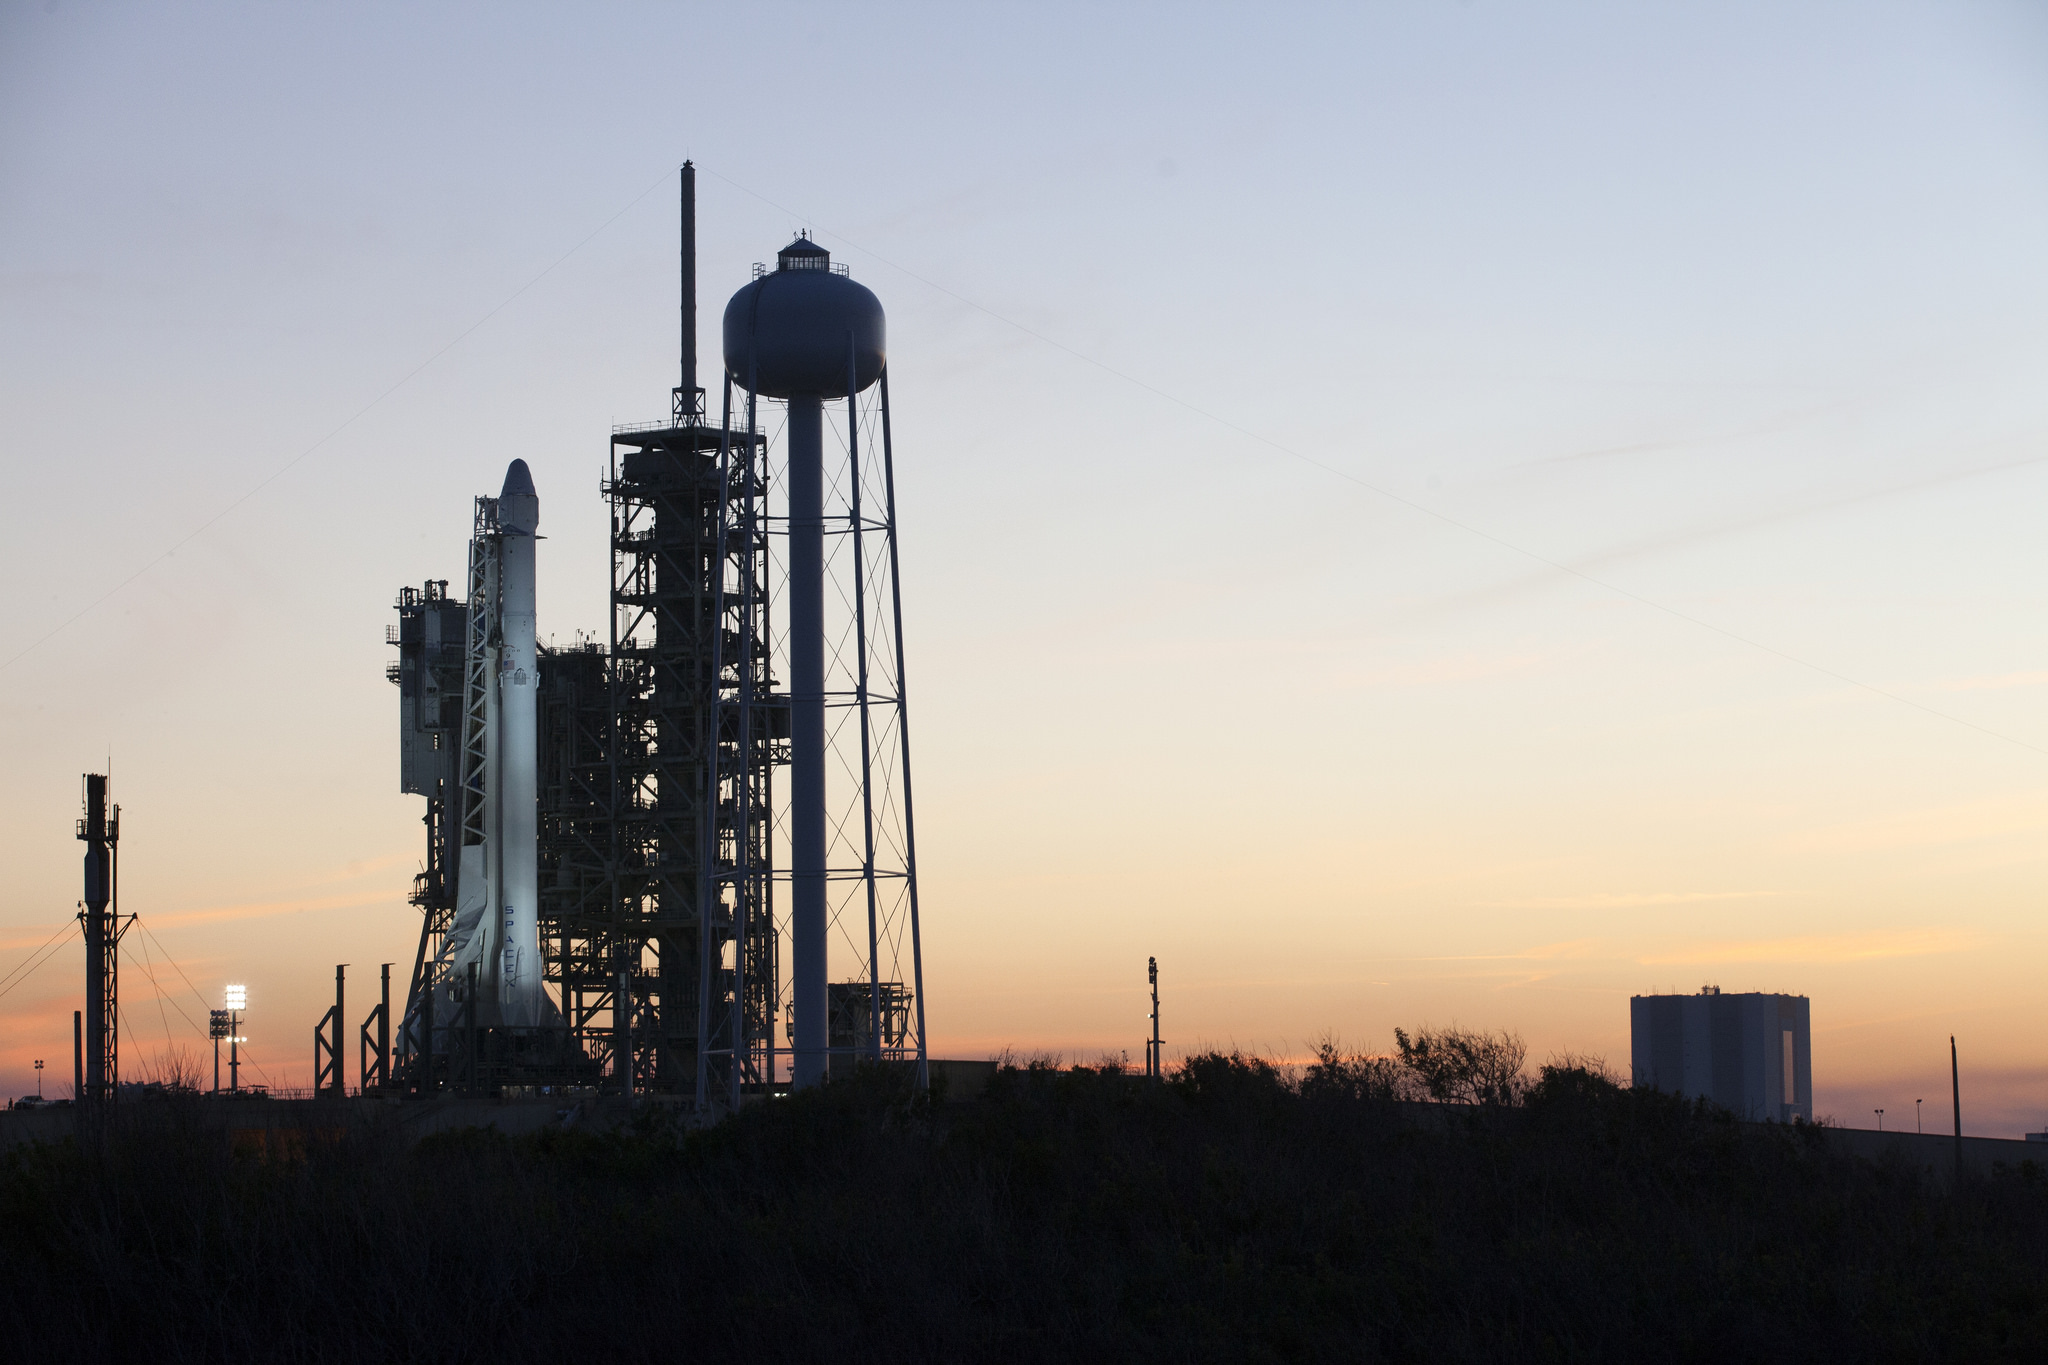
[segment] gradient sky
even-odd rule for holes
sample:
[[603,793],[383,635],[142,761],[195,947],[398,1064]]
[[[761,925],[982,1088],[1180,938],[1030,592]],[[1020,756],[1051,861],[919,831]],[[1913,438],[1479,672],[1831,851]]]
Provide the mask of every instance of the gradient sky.
[[[1812,996],[1817,1110],[1858,1126],[1946,1096],[1947,1035],[1959,1035],[1969,1130],[2009,1135],[2048,1124],[2048,714],[2048,383],[2048,12],[2029,4],[728,7],[31,5],[0,6],[0,830],[0,973],[64,926],[78,896],[78,773],[112,763],[124,817],[123,900],[155,934],[124,974],[125,1071],[178,1042],[225,981],[247,980],[257,1079],[306,1084],[311,1028],[345,959],[362,1014],[378,961],[411,961],[420,800],[400,795],[385,627],[399,585],[459,574],[472,499],[524,457],[543,495],[542,631],[602,628],[605,516],[596,491],[610,423],[663,414],[674,375],[675,166],[698,162],[704,353],[724,298],[798,228],[811,228],[889,307],[932,1039],[937,1054],[1138,1052],[1147,954],[1161,959],[1169,1052],[1216,1044],[1297,1057],[1320,1035],[1382,1049],[1396,1024],[1518,1028],[1533,1051],[1627,1058],[1629,994],[1715,984]],[[65,1080],[83,956],[74,944],[0,998],[0,1089],[28,1091],[35,1056]]]

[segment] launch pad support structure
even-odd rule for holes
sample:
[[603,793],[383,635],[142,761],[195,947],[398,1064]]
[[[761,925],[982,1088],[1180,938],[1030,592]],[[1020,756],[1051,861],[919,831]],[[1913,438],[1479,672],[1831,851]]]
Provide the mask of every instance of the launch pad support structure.
[[[617,1094],[667,1093],[705,1110],[825,1078],[861,1060],[912,1064],[920,1087],[927,1073],[891,445],[880,304],[807,238],[789,244],[726,308],[724,394],[714,423],[695,378],[694,169],[683,169],[682,370],[667,422],[615,427],[604,490],[610,521],[609,623],[604,637],[518,653],[517,638],[533,641],[531,521],[516,504],[513,473],[500,499],[478,499],[468,592],[459,603],[435,583],[401,593],[392,680],[401,686],[406,789],[427,796],[428,857],[413,892],[424,917],[391,1083],[414,1093],[463,1079],[485,1089],[524,1084],[601,1084]],[[465,946],[480,866],[505,902],[490,907],[504,946],[485,955]],[[558,996],[522,1023],[500,983],[542,981]],[[478,737],[535,735],[531,788],[504,767],[520,749]],[[530,977],[510,955],[524,943],[522,900],[531,905],[540,971]],[[524,719],[505,680],[525,669],[534,681]],[[500,1003],[502,1016],[476,1027],[476,993]],[[825,413],[845,401],[844,450]],[[530,884],[512,866],[523,845],[533,853]]]

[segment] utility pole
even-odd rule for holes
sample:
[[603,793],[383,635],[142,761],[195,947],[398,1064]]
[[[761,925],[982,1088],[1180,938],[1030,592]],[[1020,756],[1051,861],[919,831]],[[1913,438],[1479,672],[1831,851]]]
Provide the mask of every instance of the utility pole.
[[1147,1077],[1156,1082],[1163,1079],[1163,1056],[1160,1032],[1158,981],[1158,970],[1156,956],[1148,959],[1148,973],[1151,996],[1151,1036],[1147,1044]]
[[1922,1099],[1916,1097],[1916,1136],[1923,1132],[1921,1121],[1921,1111]]
[[1955,1037],[1951,1035],[1952,1088],[1952,1097],[1954,1109],[1954,1158],[1956,1180],[1960,1182],[1963,1166],[1962,1132],[1960,1119],[1959,1070]]

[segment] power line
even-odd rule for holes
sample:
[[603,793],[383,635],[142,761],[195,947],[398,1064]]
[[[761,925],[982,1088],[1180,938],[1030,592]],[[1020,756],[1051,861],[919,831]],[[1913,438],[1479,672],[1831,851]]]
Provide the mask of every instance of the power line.
[[0,987],[0,997],[3,997],[25,981],[63,945],[70,935],[81,931],[78,923],[74,920],[31,954],[29,959],[3,979],[7,983]]
[[[60,930],[31,953],[30,957],[0,981],[0,999],[24,982],[79,930],[79,925],[74,921]],[[142,961],[123,943],[122,949],[131,965],[140,967],[155,992],[166,1034],[167,1048],[174,1046],[167,1018],[162,1012],[165,1005],[178,1010],[183,1021],[203,1038],[206,1032],[183,1009],[180,1003],[165,992],[155,976],[146,944]],[[139,928],[191,991],[203,1010],[211,1009],[206,999],[161,941],[136,913],[131,919],[132,926]],[[119,1027],[127,1033],[130,1046],[140,1047],[124,1013],[117,1006]],[[244,1060],[263,1077],[266,1086],[271,1083],[266,1071],[252,1055]]]
[[[116,1041],[117,1050],[119,1043],[119,1033],[126,1033],[131,1053],[139,1056],[139,1045],[135,1038],[132,1027],[128,1025],[125,1012],[117,997],[115,1004],[118,1031]],[[115,1071],[116,1079],[115,1083],[118,1088],[118,1068],[109,1068]]]
[[134,922],[150,940],[154,942],[165,957],[168,964],[176,971],[192,992],[203,1010],[210,1010],[211,1006],[204,995],[190,980],[175,959],[138,914]]
[[[202,1011],[211,1011],[211,1006],[207,999],[191,981],[175,958],[140,918],[138,913],[133,921],[157,947],[173,970],[177,971],[199,1003]],[[272,1085],[267,1072],[252,1054],[244,1059],[245,1064],[253,1066],[262,1077],[266,1086]],[[185,1016],[181,1006],[173,999],[172,1006],[180,1009],[181,1016],[198,1031],[198,1026],[192,1022],[189,1016]]]
[[[165,1008],[165,995],[154,974],[153,965],[149,957],[147,940],[142,940],[143,959],[140,965],[150,983],[159,1007],[160,1020],[164,1027],[167,1051],[174,1045]],[[128,952],[131,964],[135,963],[134,953]],[[191,1020],[181,1012],[181,1017],[185,1019],[189,1027]]]

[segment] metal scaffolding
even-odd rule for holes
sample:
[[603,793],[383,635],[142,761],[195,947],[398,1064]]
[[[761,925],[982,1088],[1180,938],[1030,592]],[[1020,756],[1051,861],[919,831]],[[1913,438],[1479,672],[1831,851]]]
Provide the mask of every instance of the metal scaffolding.
[[572,1018],[592,1014],[588,999],[610,996],[611,1054],[631,1056],[631,1087],[730,1103],[769,1078],[775,982],[774,914],[767,881],[772,769],[787,758],[767,670],[765,561],[755,440],[722,422],[714,427],[685,412],[682,425],[619,429],[612,437],[614,457],[605,489],[611,515],[611,838],[608,924],[565,945],[562,960],[583,966],[567,987],[585,998],[569,1010]]

